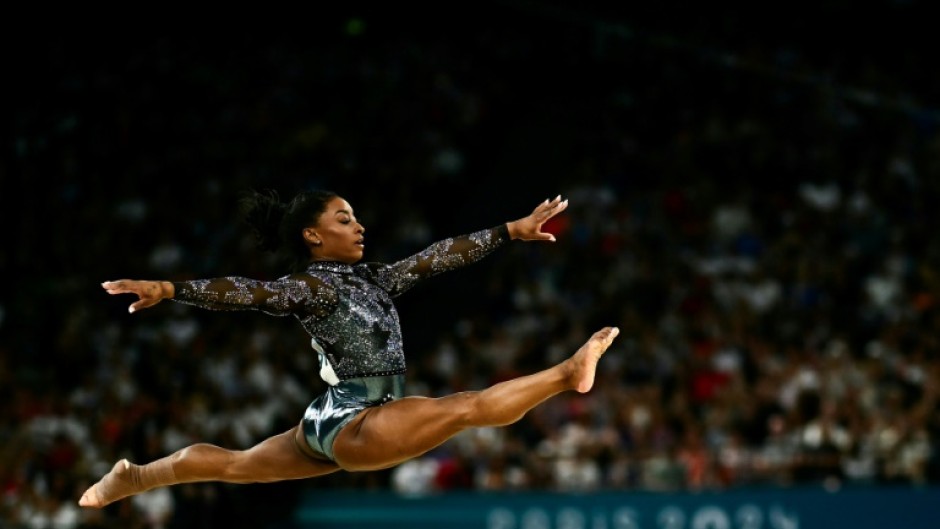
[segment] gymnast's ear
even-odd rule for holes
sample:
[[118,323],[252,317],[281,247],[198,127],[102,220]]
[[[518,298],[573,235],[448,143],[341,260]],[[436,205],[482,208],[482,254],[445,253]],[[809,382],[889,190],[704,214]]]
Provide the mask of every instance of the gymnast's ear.
[[308,227],[303,229],[302,233],[305,240],[308,244],[312,244],[318,247],[322,242],[319,236],[314,228]]

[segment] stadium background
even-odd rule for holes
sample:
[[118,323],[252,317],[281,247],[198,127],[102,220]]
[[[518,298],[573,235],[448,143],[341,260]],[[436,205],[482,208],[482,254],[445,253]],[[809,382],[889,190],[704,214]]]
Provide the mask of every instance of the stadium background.
[[[0,212],[7,237],[0,260],[0,476],[0,527],[270,527],[290,525],[319,491],[467,492],[674,494],[703,491],[814,490],[933,490],[940,479],[936,208],[940,175],[940,74],[922,1],[877,1],[862,11],[837,1],[760,7],[662,4],[657,8],[585,3],[493,2],[426,9],[419,16],[394,7],[331,8],[270,34],[224,30],[166,36],[124,27],[114,33],[38,32],[6,48],[9,128],[0,175]],[[561,193],[572,201],[569,212],[549,227],[560,235],[557,245],[514,245],[467,269],[423,284],[399,299],[412,393],[435,395],[482,386],[558,361],[599,325],[617,324],[624,333],[608,356],[596,390],[586,397],[561,396],[507,430],[474,432],[396,470],[269,485],[186,485],[93,512],[75,509],[77,496],[120,456],[146,461],[195,440],[242,448],[292,425],[321,385],[305,337],[294,321],[247,313],[210,313],[168,303],[131,317],[126,297],[108,298],[97,284],[115,278],[279,277],[285,267],[255,250],[235,211],[238,194],[248,188],[273,188],[285,195],[310,187],[331,188],[350,200],[367,229],[368,260],[399,259],[435,240],[521,217],[542,199]],[[914,499],[907,515],[931,507]]]

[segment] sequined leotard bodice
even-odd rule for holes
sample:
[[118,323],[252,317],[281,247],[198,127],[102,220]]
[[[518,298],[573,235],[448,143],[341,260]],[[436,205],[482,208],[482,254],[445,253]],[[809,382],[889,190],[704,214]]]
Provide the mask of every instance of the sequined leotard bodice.
[[338,380],[356,378],[403,374],[406,368],[399,318],[391,299],[406,291],[423,279],[476,262],[510,239],[505,225],[437,242],[417,254],[393,264],[365,263],[353,265],[337,262],[314,262],[303,272],[282,277],[274,282],[237,277],[231,277],[175,282],[175,301],[214,310],[257,310],[277,316],[294,315],[322,350]]

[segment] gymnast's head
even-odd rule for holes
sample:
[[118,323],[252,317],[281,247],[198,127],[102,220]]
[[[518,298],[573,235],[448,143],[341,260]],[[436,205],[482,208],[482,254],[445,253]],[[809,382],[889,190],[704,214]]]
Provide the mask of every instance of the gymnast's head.
[[358,221],[350,204],[331,190],[302,191],[289,201],[282,201],[275,191],[251,191],[241,199],[242,212],[246,221],[252,229],[261,248],[277,253],[289,259],[295,269],[305,268],[311,261],[336,261],[349,264],[357,262],[362,258],[364,249],[364,228]]

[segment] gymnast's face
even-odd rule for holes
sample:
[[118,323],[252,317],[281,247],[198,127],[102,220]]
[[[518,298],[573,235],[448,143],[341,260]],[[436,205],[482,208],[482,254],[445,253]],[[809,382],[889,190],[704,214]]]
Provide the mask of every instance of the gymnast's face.
[[314,261],[336,261],[352,264],[362,259],[364,248],[364,227],[357,221],[352,208],[347,201],[337,196],[328,202],[316,225],[304,229],[303,234],[311,250]]

